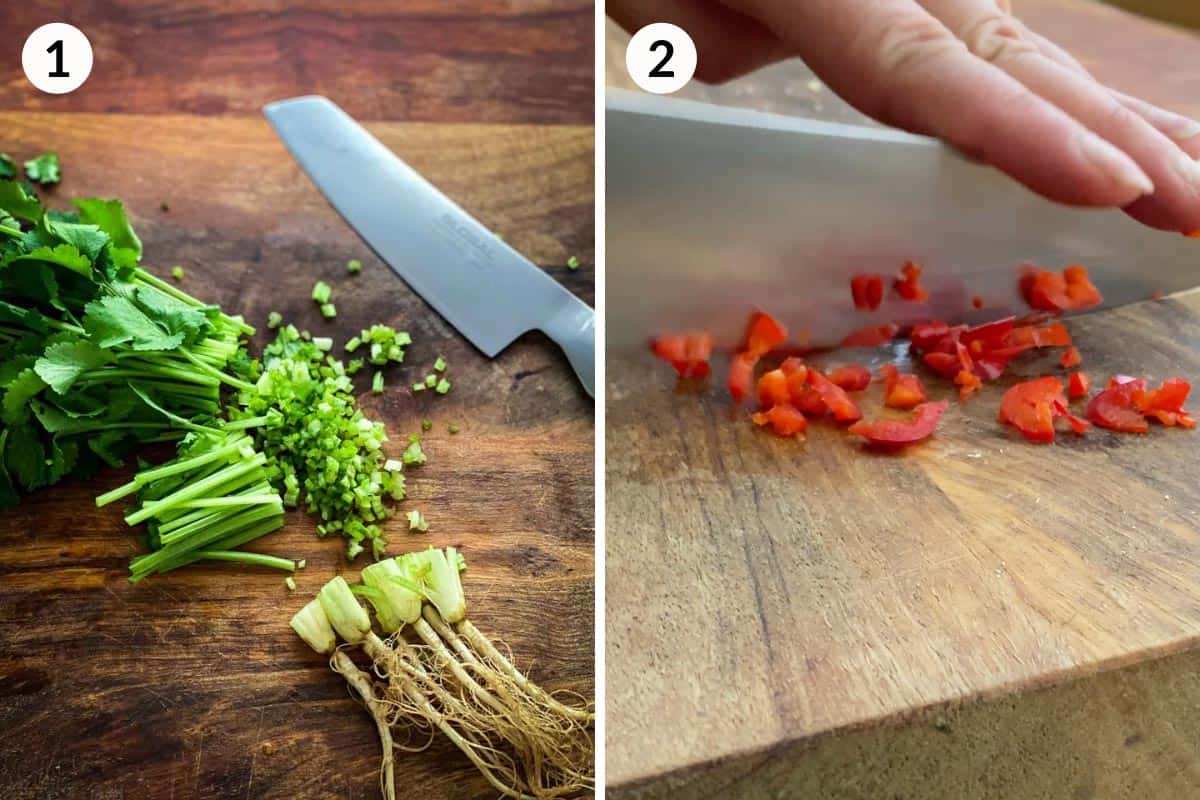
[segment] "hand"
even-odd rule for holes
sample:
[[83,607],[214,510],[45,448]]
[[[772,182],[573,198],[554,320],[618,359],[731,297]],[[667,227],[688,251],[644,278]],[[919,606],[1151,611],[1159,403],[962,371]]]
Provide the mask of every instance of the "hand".
[[892,126],[940,138],[964,153],[991,164],[1047,198],[1074,205],[1124,208],[1132,217],[1157,228],[1183,232],[1200,231],[1200,124],[1103,86],[1064,50],[1030,30],[1012,15],[1009,0],[608,0],[608,14],[630,31],[654,21],[671,21],[688,31],[698,47],[698,78],[717,83],[783,59],[798,55],[836,93],[867,115]]

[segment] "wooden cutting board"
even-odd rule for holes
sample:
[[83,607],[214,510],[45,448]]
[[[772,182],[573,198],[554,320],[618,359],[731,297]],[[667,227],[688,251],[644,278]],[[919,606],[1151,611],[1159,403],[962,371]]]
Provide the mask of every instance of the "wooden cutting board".
[[[163,275],[176,263],[188,272],[182,288],[263,324],[269,310],[340,341],[376,321],[409,329],[415,342],[382,395],[362,394],[364,408],[385,422],[394,446],[429,419],[428,464],[410,473],[407,509],[420,508],[431,522],[428,535],[410,534],[401,515],[386,527],[391,550],[460,545],[470,564],[464,580],[471,615],[548,686],[593,693],[593,408],[557,348],[540,334],[527,334],[495,360],[484,359],[367,249],[299,170],[257,112],[267,100],[314,91],[326,92],[440,188],[587,302],[593,302],[593,163],[590,4],[564,3],[498,9],[479,3],[380,3],[358,11],[315,1],[289,4],[287,13],[259,14],[246,4],[130,3],[74,18],[97,48],[97,68],[82,94],[56,99],[32,95],[16,65],[4,62],[0,98],[0,149],[22,160],[50,147],[63,157],[64,182],[49,193],[52,205],[95,194],[122,197],[146,246],[146,263]],[[129,585],[125,566],[143,547],[139,533],[122,525],[120,507],[94,508],[93,496],[128,480],[129,472],[108,470],[93,482],[60,484],[0,513],[0,793],[6,798],[378,798],[379,747],[372,724],[338,678],[286,626],[291,615],[336,573],[354,580],[365,561],[347,563],[341,539],[317,539],[312,517],[294,511],[285,529],[260,540],[255,549],[308,560],[291,594],[278,572],[202,565]],[[425,753],[397,755],[397,783],[405,797],[474,799],[494,794],[455,748],[437,740]],[[405,386],[443,355],[455,387],[446,397],[412,396]],[[308,296],[317,278],[333,284],[339,317],[325,322]],[[6,29],[30,30],[47,15],[34,7],[0,13]],[[361,258],[363,273],[347,276],[345,262]],[[565,267],[572,254],[584,264],[577,272]]]
[[[1098,431],[1043,447],[1027,444],[995,420],[999,399],[1012,376],[963,404],[953,402],[937,438],[900,456],[866,452],[839,431],[815,424],[805,445],[764,434],[733,410],[719,378],[700,395],[676,391],[672,370],[645,352],[607,354],[606,573],[607,775],[612,798],[1044,798],[1186,797],[1200,792],[1190,720],[1200,699],[1190,678],[1197,658],[1182,654],[1161,670],[1111,680],[1112,670],[1192,650],[1200,633],[1200,441],[1196,432],[1157,429],[1142,437]],[[1016,4],[1030,24],[1069,46],[1104,79],[1191,114],[1200,113],[1200,85],[1168,65],[1200,57],[1197,38],[1090,3],[1041,1]],[[1102,381],[1115,372],[1200,379],[1200,293],[1090,315],[1070,323],[1088,372]],[[808,90],[810,75],[793,61],[725,87],[687,89],[701,99],[850,121],[857,114],[822,89]],[[624,51],[619,34],[609,30],[610,82],[619,83],[611,53]],[[615,268],[607,277],[616,296],[628,291]],[[935,397],[950,395],[943,381],[928,380]],[[1172,712],[1156,691],[1181,700]]]

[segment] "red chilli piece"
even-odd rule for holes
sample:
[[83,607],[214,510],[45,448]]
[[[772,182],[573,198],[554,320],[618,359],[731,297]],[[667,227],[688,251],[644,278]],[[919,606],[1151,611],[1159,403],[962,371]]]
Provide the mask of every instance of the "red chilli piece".
[[883,296],[883,277],[878,274],[859,274],[851,277],[851,290],[854,307],[859,310],[875,310],[880,306]]
[[976,295],[971,298],[971,303],[974,309],[982,309],[984,306],[984,299],[980,295]]
[[835,420],[839,422],[853,422],[861,419],[862,413],[858,406],[851,400],[844,390],[835,384],[816,369],[808,369],[808,382],[826,408],[832,413]]
[[1103,302],[1103,297],[1091,281],[1086,268],[1081,265],[1071,265],[1060,273],[1028,267],[1019,279],[1019,287],[1024,298],[1031,308],[1049,312],[1077,311],[1093,307]]
[[1142,433],[1148,432],[1149,426],[1142,412],[1134,407],[1135,398],[1145,394],[1145,381],[1124,376],[1114,376],[1109,382],[1106,388],[1091,399],[1086,409],[1086,417],[1098,426],[1119,432]]
[[999,415],[999,421],[1012,425],[1029,441],[1045,443],[1054,441],[1055,435],[1055,419],[1064,418],[1076,433],[1083,433],[1090,427],[1086,421],[1070,413],[1064,396],[1062,383],[1055,377],[1044,377],[1016,384],[1007,390],[1001,401]]
[[1079,366],[1082,362],[1082,358],[1078,349],[1072,345],[1065,350],[1060,360],[1060,366],[1069,369]]
[[866,439],[873,444],[888,447],[901,447],[926,439],[933,433],[948,406],[948,401],[940,401],[923,403],[915,407],[913,417],[906,421],[885,419],[870,421],[859,421],[849,427],[848,432]]
[[897,294],[906,301],[915,302],[925,302],[929,296],[928,292],[920,283],[920,278],[922,271],[922,267],[911,261],[907,261],[901,270],[901,276],[896,279],[893,286]]
[[789,404],[783,403],[771,407],[768,411],[751,414],[752,421],[759,426],[770,426],[776,435],[783,437],[788,437],[803,433],[807,428],[807,420],[803,413]]
[[787,338],[787,329],[769,314],[761,311],[756,311],[751,316],[745,337],[746,344],[743,350],[753,356],[761,357],[785,342]]
[[1077,399],[1085,397],[1090,393],[1091,387],[1091,381],[1088,375],[1083,372],[1075,372],[1070,375],[1068,381],[1068,396],[1072,399]]
[[730,363],[727,381],[727,386],[734,400],[739,402],[745,398],[749,393],[754,382],[754,371],[758,358],[746,353],[739,353],[734,355]]
[[914,374],[900,374],[894,365],[886,364],[879,369],[885,383],[884,392],[884,405],[891,408],[902,409],[912,408],[926,401],[928,396],[918,376]]
[[670,363],[681,378],[699,379],[707,377],[710,372],[709,360],[713,346],[711,337],[707,334],[684,334],[658,337],[652,341],[651,349],[657,357]]
[[865,389],[869,386],[871,379],[871,374],[869,370],[861,365],[853,364],[836,367],[827,376],[834,384],[847,391],[860,391]]
[[768,409],[776,405],[789,403],[790,399],[787,376],[780,368],[764,373],[757,382],[757,391],[759,403],[762,408]]

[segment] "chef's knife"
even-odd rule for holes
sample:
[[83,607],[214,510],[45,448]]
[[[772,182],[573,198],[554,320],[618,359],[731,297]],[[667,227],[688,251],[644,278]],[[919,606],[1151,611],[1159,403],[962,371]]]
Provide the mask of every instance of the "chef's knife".
[[320,96],[307,96],[271,103],[264,108],[265,116],[306,173],[334,207],[385,262],[485,355],[493,358],[521,334],[539,329],[561,346],[588,395],[594,395],[594,311],[447,198],[331,101]]
[[[609,89],[606,118],[606,307],[608,348],[640,346],[656,333],[706,330],[723,346],[736,345],[749,308],[762,307],[783,320],[799,340],[815,346],[837,344],[847,333],[866,326],[933,318],[969,322],[1029,311],[1016,292],[1018,266],[1027,260],[1050,270],[1082,262],[1111,306],[1200,285],[1200,241],[1146,228],[1115,210],[1081,210],[1045,201],[989,167],[969,161],[933,140],[888,129],[835,124]],[[855,312],[850,297],[849,278],[859,271],[894,276],[907,259],[921,263],[931,301],[919,305],[890,298],[876,313]],[[985,308],[974,312],[971,300],[978,294]]]

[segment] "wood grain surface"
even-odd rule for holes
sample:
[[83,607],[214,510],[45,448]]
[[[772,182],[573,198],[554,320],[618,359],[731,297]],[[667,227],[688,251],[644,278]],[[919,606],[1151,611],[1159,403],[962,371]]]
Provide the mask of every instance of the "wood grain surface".
[[[384,0],[376,2],[346,2],[342,0],[86,0],[65,4],[59,0],[5,3],[0,18],[17,43],[0,51],[0,107],[116,113],[257,114],[264,103],[301,94],[326,94],[357,119],[450,122],[509,122],[593,124],[594,6],[585,0]],[[92,75],[81,89],[64,97],[33,93],[21,71],[19,43],[38,26],[51,21],[71,21],[90,38],[96,57]]]
[[[324,90],[368,121],[372,132],[464,207],[586,301],[593,302],[593,135],[590,125],[548,125],[546,119],[590,123],[590,64],[563,73],[554,99],[519,74],[559,68],[516,30],[587,29],[592,13],[578,4],[383,4],[358,21],[338,4],[307,4],[295,15],[277,5],[94,3],[76,9],[98,50],[92,99],[33,97],[6,65],[0,88],[0,148],[21,160],[51,147],[63,157],[64,183],[48,193],[54,206],[91,194],[123,197],[146,247],[146,263],[161,274],[180,263],[188,292],[242,312],[259,327],[270,310],[339,342],[371,322],[406,327],[415,339],[403,367],[390,371],[383,395],[361,394],[367,412],[385,421],[394,448],[427,417],[434,426],[423,438],[430,462],[410,474],[407,509],[420,508],[431,523],[428,535],[408,533],[402,516],[387,525],[391,550],[460,545],[470,564],[464,579],[471,616],[549,687],[593,692],[594,410],[557,348],[540,334],[525,335],[495,360],[485,359],[386,268],[328,206],[257,113],[257,103],[281,95]],[[289,594],[279,573],[228,566],[198,566],[128,585],[127,560],[144,548],[139,533],[123,526],[119,504],[96,511],[93,496],[128,479],[128,471],[107,471],[94,481],[53,486],[0,515],[0,795],[6,798],[377,798],[379,749],[373,725],[338,677],[286,627],[289,617],[334,573],[354,579],[366,561],[347,563],[341,539],[319,540],[311,517],[293,511],[285,529],[260,540],[256,549],[308,560]],[[341,81],[320,66],[338,60],[387,61],[388,39],[364,34],[391,16],[413,20],[402,58],[455,69],[445,58],[495,62],[492,89],[465,75],[455,86],[411,75],[415,106],[401,104],[402,84],[373,97],[364,71]],[[136,70],[102,74],[100,48],[119,40],[123,22],[182,46],[208,35],[219,52],[208,67],[242,52],[258,66],[226,64],[207,76],[196,60],[170,78]],[[453,746],[437,740],[424,754],[396,754],[401,795],[464,800],[495,795]],[[455,387],[446,397],[413,396],[402,387],[443,355]],[[318,277],[333,284],[338,318],[322,320],[308,294]],[[191,113],[186,97],[210,91],[225,100],[218,115]],[[32,19],[33,11],[6,7],[0,20]],[[142,41],[120,59],[149,59]],[[364,261],[361,275],[345,273],[351,256]],[[374,42],[371,53],[349,52],[363,37]],[[564,57],[592,46],[577,36]],[[572,254],[584,264],[577,272],[565,267]]]
[[[864,451],[841,433],[816,425],[806,444],[779,440],[752,427],[718,386],[697,395],[675,391],[672,370],[640,352],[608,353],[606,438],[607,772],[611,797],[814,797],[817,785],[787,778],[814,774],[799,763],[823,742],[924,717],[941,709],[1047,686],[1194,647],[1200,634],[1200,493],[1194,479],[1200,460],[1195,434],[1158,430],[1143,438],[1099,432],[1044,448],[1028,445],[994,421],[1000,395],[1013,376],[960,406],[954,402],[937,439],[898,457]],[[1197,60],[1200,46],[1195,36],[1077,0],[1027,0],[1014,5],[1031,24],[1068,46],[1105,80],[1174,108],[1200,114],[1200,83],[1169,65]],[[1089,372],[1098,377],[1121,371],[1154,376],[1200,376],[1200,293],[1095,314],[1071,323]],[[809,90],[803,65],[793,60],[721,87],[688,86],[692,98],[845,121],[862,119],[823,88]],[[876,759],[842,763],[846,797],[867,797],[896,764],[881,745]],[[937,771],[958,769],[951,760],[925,760],[924,781],[911,790],[888,785],[889,796],[941,797]],[[620,73],[623,34],[609,28],[609,84],[623,85]],[[852,760],[863,754],[850,745],[829,752]],[[615,267],[607,280],[617,296],[621,277]],[[977,789],[977,797],[1024,796]]]

